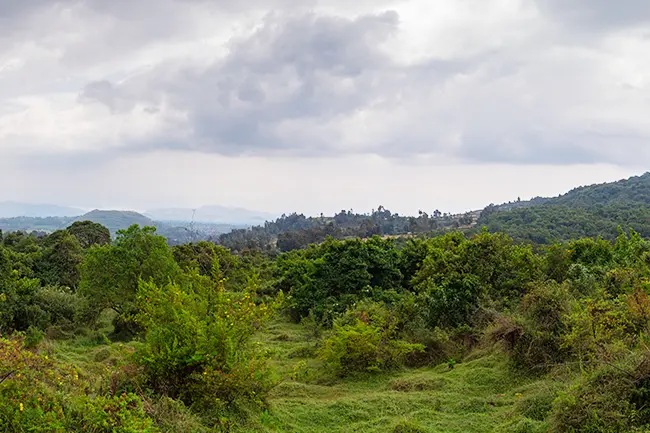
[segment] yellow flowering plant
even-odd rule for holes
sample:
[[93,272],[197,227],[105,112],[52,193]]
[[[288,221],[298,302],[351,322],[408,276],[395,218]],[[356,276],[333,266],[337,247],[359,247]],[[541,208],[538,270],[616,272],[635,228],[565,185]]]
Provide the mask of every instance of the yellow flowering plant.
[[145,331],[144,345],[137,354],[139,363],[144,367],[150,386],[157,392],[176,398],[182,398],[187,404],[215,406],[227,405],[241,399],[254,400],[263,405],[262,398],[272,383],[263,355],[250,344],[251,337],[274,312],[276,306],[254,303],[254,288],[249,287],[241,292],[231,292],[224,289],[225,280],[218,276],[208,277],[195,272],[186,275],[178,282],[171,282],[162,286],[149,282],[140,282],[138,299],[140,314],[138,318]]

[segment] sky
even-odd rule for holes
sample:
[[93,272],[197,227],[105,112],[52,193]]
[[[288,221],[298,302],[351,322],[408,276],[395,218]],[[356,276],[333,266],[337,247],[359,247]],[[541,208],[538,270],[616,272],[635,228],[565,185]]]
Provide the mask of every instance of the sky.
[[348,209],[366,213],[379,205],[403,214],[434,210],[460,212],[516,199],[558,195],[576,186],[616,180],[647,172],[650,158],[650,0],[119,0],[0,0],[0,199],[81,207],[143,210],[164,207],[195,207],[214,204],[280,213],[296,211],[314,215]]

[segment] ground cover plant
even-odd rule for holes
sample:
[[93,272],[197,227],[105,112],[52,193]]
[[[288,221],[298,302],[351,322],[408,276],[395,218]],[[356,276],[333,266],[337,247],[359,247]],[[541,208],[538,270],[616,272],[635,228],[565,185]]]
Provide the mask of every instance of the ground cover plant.
[[39,237],[17,232],[3,235],[0,250],[0,431],[13,432],[356,432],[650,432],[650,412],[647,404],[650,386],[650,243],[633,231],[620,231],[616,239],[585,238],[542,246],[517,242],[505,234],[483,231],[473,234],[450,232],[433,237],[332,239],[278,255],[252,251],[237,252],[206,242],[171,247],[153,228],[132,227],[107,240],[104,230],[92,224],[76,224],[69,229]]

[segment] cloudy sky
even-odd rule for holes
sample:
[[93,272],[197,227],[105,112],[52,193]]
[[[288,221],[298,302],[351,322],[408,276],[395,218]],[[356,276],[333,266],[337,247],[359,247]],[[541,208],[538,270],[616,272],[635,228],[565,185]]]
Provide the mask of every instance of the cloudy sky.
[[423,210],[463,211],[513,199],[558,194],[577,185],[614,180],[647,171],[650,157],[650,0],[201,0],[0,0],[0,199],[86,207],[145,209],[164,206],[230,205],[274,212],[329,213],[343,208],[366,211],[381,204],[402,214]]

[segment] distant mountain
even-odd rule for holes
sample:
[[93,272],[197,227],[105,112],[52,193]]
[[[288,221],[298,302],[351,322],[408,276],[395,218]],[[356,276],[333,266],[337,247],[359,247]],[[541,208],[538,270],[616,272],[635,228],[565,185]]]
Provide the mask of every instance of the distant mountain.
[[113,235],[116,231],[126,229],[132,225],[137,224],[142,227],[147,226],[152,226],[156,225],[154,221],[147,217],[139,213],[131,211],[103,210],[94,210],[76,218],[75,221],[91,221],[107,227]]
[[198,222],[221,223],[226,224],[249,225],[262,224],[266,221],[276,218],[277,216],[270,213],[249,210],[241,208],[233,208],[215,205],[198,207],[194,214],[192,209],[186,208],[165,208],[153,210],[145,212],[146,216],[154,220],[163,221],[191,221],[194,216],[194,221]]
[[619,227],[625,231],[633,229],[645,237],[650,237],[650,173],[645,174],[614,182],[579,187],[557,197],[549,198],[538,197],[530,201],[520,201],[488,206],[482,212],[478,220],[478,226],[484,226],[494,232],[505,232],[516,238],[543,244],[583,237],[593,237],[600,236],[613,240],[618,234]]
[[80,209],[69,207],[47,204],[32,204],[16,202],[0,202],[0,218],[27,217],[39,217],[43,218],[48,217],[72,217],[80,215],[84,213],[84,211]]

